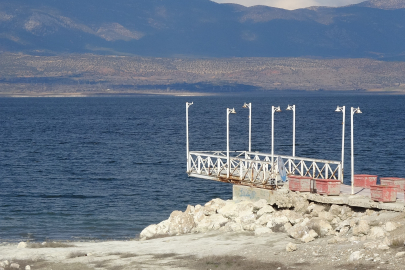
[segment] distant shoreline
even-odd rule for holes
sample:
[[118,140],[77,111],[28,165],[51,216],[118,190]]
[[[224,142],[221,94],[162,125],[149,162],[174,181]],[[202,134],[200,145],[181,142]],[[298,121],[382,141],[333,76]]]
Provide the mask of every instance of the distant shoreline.
[[236,96],[239,95],[243,96],[247,95],[260,96],[265,96],[273,94],[306,94],[311,95],[315,94],[328,95],[382,95],[404,95],[405,91],[402,91],[375,89],[374,89],[360,91],[356,90],[344,90],[340,91],[332,90],[270,90],[238,92],[203,92],[173,91],[168,92],[164,91],[153,91],[145,90],[121,92],[71,92],[59,93],[45,92],[23,93],[0,93],[0,98],[29,98],[42,97],[57,98],[88,97],[108,97],[131,96],[159,96],[184,97],[191,96],[189,97],[206,96],[223,96],[232,95]]

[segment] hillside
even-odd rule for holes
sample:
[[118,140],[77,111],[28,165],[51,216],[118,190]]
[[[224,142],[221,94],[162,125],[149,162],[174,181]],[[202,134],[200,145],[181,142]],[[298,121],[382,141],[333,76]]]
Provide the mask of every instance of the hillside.
[[12,95],[27,96],[61,94],[83,94],[87,95],[100,94],[135,93],[156,92],[164,94],[178,94],[185,91],[199,93],[220,93],[272,90],[374,90],[401,93],[405,92],[405,62],[390,62],[367,59],[319,59],[297,58],[218,58],[201,59],[181,58],[157,58],[122,56],[108,56],[83,54],[77,55],[45,56],[35,56],[19,54],[0,54],[0,95]]
[[20,52],[39,55],[55,55],[63,53],[83,53],[164,57],[291,57],[356,58],[363,57],[387,60],[405,60],[405,50],[403,46],[405,42],[404,28],[405,24],[405,1],[393,0],[373,0],[354,5],[337,8],[316,7],[291,11],[263,6],[246,7],[230,4],[219,4],[206,0],[138,0],[134,1],[122,0],[72,0],[68,1],[46,0],[0,0],[0,52]]

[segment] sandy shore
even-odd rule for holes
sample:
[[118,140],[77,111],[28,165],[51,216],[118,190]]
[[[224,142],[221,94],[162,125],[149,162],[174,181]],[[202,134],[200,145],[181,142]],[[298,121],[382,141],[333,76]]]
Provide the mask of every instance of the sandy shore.
[[[208,232],[209,233],[191,234],[139,241],[140,240],[122,241],[50,243],[44,245],[28,243],[27,247],[18,249],[17,244],[4,243],[0,245],[0,262],[18,263],[21,270],[30,264],[30,269],[56,270],[69,269],[75,270],[98,269],[116,270],[123,269],[317,269],[403,269],[404,257],[396,258],[395,255],[403,249],[377,250],[365,251],[364,259],[356,262],[348,262],[349,257],[354,251],[363,250],[363,244],[356,242],[349,242],[331,245],[327,243],[328,238],[321,238],[309,243],[303,244],[290,238],[286,233],[276,233],[264,236],[256,236],[252,233],[244,232],[240,233]],[[296,243],[298,248],[295,252],[286,252],[286,245],[290,242]],[[9,264],[5,269],[12,269]]]

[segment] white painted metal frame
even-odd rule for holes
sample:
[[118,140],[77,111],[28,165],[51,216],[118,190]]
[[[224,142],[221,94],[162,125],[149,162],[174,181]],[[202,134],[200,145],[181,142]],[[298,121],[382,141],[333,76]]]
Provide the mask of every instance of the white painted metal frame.
[[351,187],[352,193],[350,194],[354,194],[354,147],[353,130],[353,117],[355,113],[362,113],[359,107],[357,108],[355,108],[351,107]]
[[[205,151],[193,151],[189,153],[190,167],[188,174],[193,177],[229,182],[238,182],[242,184],[261,186],[265,185],[269,186],[273,184],[271,180],[273,179],[272,172],[278,174],[278,158],[276,163],[271,162],[272,155],[260,153],[244,151],[236,151],[230,152],[234,155],[228,159],[228,155],[220,151],[215,152]],[[288,175],[296,175],[307,176],[316,179],[337,179],[341,180],[341,161],[335,161],[305,158],[279,155],[284,161]],[[274,185],[277,185],[277,181],[275,181]]]

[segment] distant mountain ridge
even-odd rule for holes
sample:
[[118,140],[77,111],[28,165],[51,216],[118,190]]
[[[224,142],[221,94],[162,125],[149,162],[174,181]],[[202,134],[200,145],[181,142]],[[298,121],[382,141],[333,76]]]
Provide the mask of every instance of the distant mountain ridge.
[[20,52],[36,54],[85,53],[152,56],[157,57],[180,57],[184,56],[197,57],[320,57],[324,58],[347,57],[367,57],[381,59],[405,59],[405,1],[393,0],[373,0],[354,5],[338,8],[316,7],[292,11],[264,6],[246,7],[234,4],[218,4],[208,0],[73,0],[66,1],[49,0],[0,0],[0,52]]

